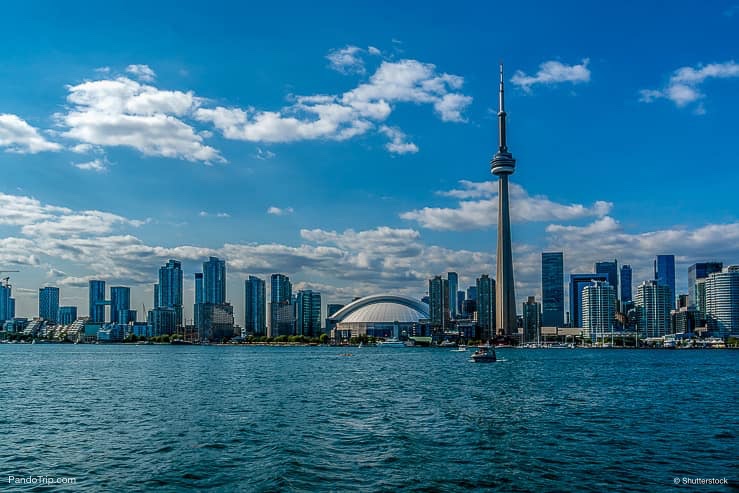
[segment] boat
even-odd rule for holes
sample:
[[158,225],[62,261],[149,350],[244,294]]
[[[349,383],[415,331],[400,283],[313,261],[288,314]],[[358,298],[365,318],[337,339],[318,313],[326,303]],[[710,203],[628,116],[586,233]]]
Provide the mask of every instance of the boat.
[[360,349],[364,347],[363,344],[363,342],[360,342],[358,346],[358,349]]
[[457,343],[446,339],[439,344],[440,347],[456,347],[457,345]]
[[494,348],[490,346],[480,346],[476,352],[472,354],[471,359],[472,362],[493,362],[497,361],[496,353]]
[[458,347],[455,349],[450,350],[453,352],[466,352],[467,348],[467,347],[463,345]]
[[383,347],[405,347],[405,343],[395,338],[390,338],[383,341],[381,341],[377,343],[378,346]]

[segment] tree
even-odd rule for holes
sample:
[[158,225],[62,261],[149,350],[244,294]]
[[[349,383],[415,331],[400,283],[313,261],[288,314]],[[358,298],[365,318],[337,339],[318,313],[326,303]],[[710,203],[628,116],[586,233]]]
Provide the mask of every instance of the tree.
[[326,334],[321,334],[319,337],[319,343],[322,344],[328,344],[329,340],[329,336]]

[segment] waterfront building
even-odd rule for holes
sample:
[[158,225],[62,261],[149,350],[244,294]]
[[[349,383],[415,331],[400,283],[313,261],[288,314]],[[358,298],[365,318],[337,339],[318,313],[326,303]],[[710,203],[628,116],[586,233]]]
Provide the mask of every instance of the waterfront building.
[[250,276],[245,282],[245,323],[244,328],[247,333],[256,336],[266,336],[266,284],[264,280],[254,276]]
[[448,305],[450,313],[450,319],[455,320],[458,316],[458,274],[455,272],[448,272],[447,276],[448,284],[448,294],[449,296]]
[[281,335],[294,335],[295,316],[293,304],[292,285],[288,276],[281,274],[272,274],[270,280],[270,289],[271,293],[270,302],[270,313],[269,336],[274,337]]
[[176,333],[177,323],[177,313],[175,309],[171,307],[158,307],[148,312],[147,322],[152,328],[152,332],[154,336],[169,335]]
[[233,307],[228,303],[220,303],[216,304],[207,302],[201,304],[200,315],[201,319],[196,321],[200,340],[221,341],[229,339],[234,336],[234,326]]
[[693,334],[697,326],[697,324],[700,320],[700,313],[694,307],[683,306],[676,310],[671,311],[671,325],[674,333]]
[[616,310],[616,288],[607,281],[596,281],[583,287],[582,294],[582,326],[585,335],[589,336],[592,342],[604,339],[606,335],[611,335],[614,329]]
[[345,306],[330,317],[335,327],[330,336],[337,342],[363,336],[383,338],[403,338],[417,336],[423,336],[427,335],[425,322],[428,322],[430,316],[427,305],[416,299],[403,296],[388,294],[377,294],[360,298]]
[[183,272],[181,266],[181,262],[170,259],[166,264],[159,269],[158,278],[157,300],[156,307],[164,307],[173,308],[176,313],[176,325],[181,327],[183,320],[182,321],[183,303]]
[[582,328],[582,292],[585,286],[589,285],[594,281],[608,281],[605,275],[593,273],[585,274],[570,274],[570,286],[569,295],[570,307],[571,327],[576,328]]
[[707,327],[714,337],[725,338],[732,334],[739,334],[739,266],[732,266],[722,272],[710,274],[705,281],[706,315]]
[[467,288],[467,294],[466,299],[476,301],[477,297],[477,287],[475,286],[471,286]]
[[12,320],[15,316],[15,301],[12,297],[12,287],[8,284],[0,284],[0,326],[7,320]]
[[619,289],[619,280],[618,276],[619,272],[618,267],[618,263],[616,259],[612,261],[603,261],[595,263],[595,273],[601,275],[605,275],[608,283],[615,289],[616,297],[618,297]]
[[476,306],[478,326],[480,327],[482,340],[489,340],[495,337],[496,333],[496,295],[498,291],[496,289],[496,281],[488,276],[486,273],[476,280],[477,301]]
[[672,293],[671,288],[665,284],[660,284],[656,279],[644,282],[637,287],[637,293],[635,301],[635,308],[637,312],[637,328],[641,337],[648,338],[657,337],[661,337],[670,332],[671,297]]
[[465,299],[463,303],[463,312],[466,318],[476,320],[477,318],[477,304],[476,300],[472,299]]
[[123,324],[128,323],[129,319],[130,305],[130,287],[123,287],[117,286],[110,288],[110,321],[114,324]]
[[211,256],[208,261],[203,263],[203,277],[204,303],[221,304],[226,302],[226,276],[225,261]]
[[450,326],[449,289],[449,283],[447,279],[444,279],[440,276],[436,276],[429,281],[429,311],[432,328],[443,330]]
[[627,304],[633,300],[632,289],[632,269],[630,265],[626,264],[621,267],[620,273],[620,281],[621,299],[622,303]]
[[105,321],[105,307],[106,303],[105,296],[105,281],[99,280],[90,280],[89,283],[88,303],[89,309],[89,322],[93,324],[103,324]]
[[335,328],[336,322],[332,317],[336,313],[346,305],[341,304],[329,303],[327,306],[327,315],[325,327],[328,334],[331,334],[333,329]]
[[39,288],[39,317],[43,319],[54,323],[58,323],[59,301],[59,288],[55,287],[45,287],[43,288]]
[[700,311],[705,312],[705,305],[701,310],[701,306],[699,302],[698,287],[697,285],[699,280],[705,280],[710,274],[714,273],[721,272],[723,268],[723,262],[703,262],[701,263],[696,263],[688,267],[688,306],[694,307]]
[[296,314],[296,335],[300,335],[308,337],[315,337],[319,335],[321,331],[321,293],[310,290],[300,290],[297,295],[295,308]]
[[542,316],[541,325],[549,327],[564,327],[564,281],[563,252],[542,252],[541,257],[542,261],[541,272],[542,298]]
[[57,322],[61,325],[68,325],[74,322],[77,318],[77,306],[60,306],[58,313]]
[[526,302],[523,303],[523,317],[522,344],[539,342],[542,317],[542,309],[541,304],[536,301],[534,296],[529,296]]
[[654,278],[658,284],[668,286],[670,289],[670,309],[673,309],[675,305],[675,296],[676,292],[675,287],[675,259],[674,255],[657,255],[657,256],[654,262]]
[[509,206],[508,177],[514,173],[516,161],[508,150],[506,138],[506,115],[504,103],[504,90],[503,65],[500,64],[499,106],[498,116],[499,126],[499,147],[491,161],[491,172],[498,177],[498,203],[496,274],[496,327],[500,335],[510,336],[517,333],[517,321],[512,252]]

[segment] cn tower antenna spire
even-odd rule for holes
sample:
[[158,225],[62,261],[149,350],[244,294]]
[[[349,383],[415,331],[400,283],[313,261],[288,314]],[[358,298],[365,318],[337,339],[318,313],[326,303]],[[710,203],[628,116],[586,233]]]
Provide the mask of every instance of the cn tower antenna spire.
[[499,150],[503,152],[507,152],[506,131],[506,117],[504,97],[504,74],[503,63],[500,61],[499,68],[500,72],[499,93],[499,110],[498,114],[499,120]]

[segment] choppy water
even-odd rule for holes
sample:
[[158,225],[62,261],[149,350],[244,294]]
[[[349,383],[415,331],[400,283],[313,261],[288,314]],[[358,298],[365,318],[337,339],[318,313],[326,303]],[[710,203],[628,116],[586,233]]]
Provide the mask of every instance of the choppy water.
[[[71,491],[443,491],[492,490],[515,491],[728,491],[735,487],[739,468],[738,351],[498,350],[504,361],[493,364],[471,364],[464,354],[438,349],[38,345],[0,345],[0,490],[51,491],[50,486],[8,486],[7,476],[76,477],[76,485],[56,488]],[[727,478],[734,486],[673,486],[674,477]]]

